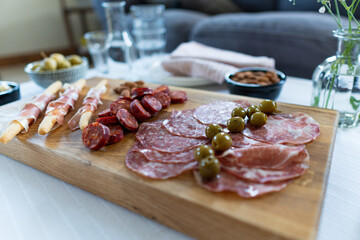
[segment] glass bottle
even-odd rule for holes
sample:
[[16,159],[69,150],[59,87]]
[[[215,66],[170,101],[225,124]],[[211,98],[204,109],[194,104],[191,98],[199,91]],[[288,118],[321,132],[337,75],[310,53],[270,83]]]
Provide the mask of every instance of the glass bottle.
[[355,30],[350,31],[346,30],[337,30],[332,33],[338,40],[338,48],[336,55],[328,58],[315,69],[312,79],[313,83],[312,100],[311,104],[313,106],[337,110],[340,112],[339,127],[353,127],[357,125],[359,120],[360,114],[360,66],[359,62],[360,46],[360,35],[359,31]]
[[127,29],[126,20],[125,9],[126,1],[119,2],[105,2],[101,4],[105,10],[106,17],[107,21],[108,41],[109,60],[111,75],[115,72],[118,77],[131,77],[133,70],[133,64],[136,59],[136,51],[134,41],[131,36]]

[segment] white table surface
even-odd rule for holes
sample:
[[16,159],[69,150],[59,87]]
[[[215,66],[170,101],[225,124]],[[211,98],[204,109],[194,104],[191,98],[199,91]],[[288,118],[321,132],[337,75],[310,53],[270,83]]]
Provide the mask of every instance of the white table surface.
[[[33,239],[39,240],[44,239],[58,240],[69,239],[112,239],[188,239],[190,238],[165,226],[107,201],[39,171],[0,154],[0,240]],[[318,240],[360,240],[360,126],[352,129],[338,129],[329,178],[318,231]],[[309,106],[311,90],[311,81],[297,78],[288,78],[278,101]],[[27,82],[21,85],[22,98],[28,98],[44,90],[31,82]],[[219,92],[228,93],[225,86],[213,85],[199,88]],[[88,77],[98,75],[94,71],[90,71]]]

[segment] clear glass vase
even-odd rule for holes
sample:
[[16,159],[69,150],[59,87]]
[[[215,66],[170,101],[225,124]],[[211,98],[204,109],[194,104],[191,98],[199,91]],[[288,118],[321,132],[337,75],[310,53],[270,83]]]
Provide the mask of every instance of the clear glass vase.
[[[107,2],[101,3],[105,10],[107,22],[108,44],[110,70],[112,74],[117,73],[119,78],[121,77],[132,80],[133,68],[133,64],[136,59],[136,51],[133,39],[128,31],[126,21],[125,9],[126,1],[121,1],[119,2]],[[123,68],[127,65],[126,69]]]
[[336,55],[328,58],[315,69],[312,79],[313,83],[312,100],[311,104],[313,106],[337,110],[340,112],[339,127],[353,127],[358,124],[360,113],[360,67],[359,63],[360,43],[360,32],[356,30],[349,31],[347,30],[337,30],[332,33],[338,40],[338,48]]

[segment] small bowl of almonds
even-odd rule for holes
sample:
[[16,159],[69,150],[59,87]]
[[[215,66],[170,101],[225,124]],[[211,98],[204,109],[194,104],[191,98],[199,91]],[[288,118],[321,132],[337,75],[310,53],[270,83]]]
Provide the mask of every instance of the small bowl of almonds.
[[246,68],[240,68],[235,72],[227,73],[225,76],[225,80],[228,86],[229,90],[231,94],[243,95],[252,97],[263,98],[274,100],[277,99],[286,80],[286,75],[278,70],[274,70],[265,68],[255,67],[250,67]]

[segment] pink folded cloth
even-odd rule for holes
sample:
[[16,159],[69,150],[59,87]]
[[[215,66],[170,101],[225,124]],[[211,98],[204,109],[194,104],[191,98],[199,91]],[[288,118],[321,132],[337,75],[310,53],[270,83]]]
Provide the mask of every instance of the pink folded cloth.
[[176,75],[182,75],[194,77],[199,77],[211,80],[217,83],[222,83],[224,80],[224,75],[228,72],[235,71],[241,67],[251,67],[249,66],[263,67],[271,69],[275,69],[275,62],[273,58],[265,57],[256,57],[240,53],[214,48],[195,42],[190,42],[179,45],[171,54],[170,57],[162,62],[162,65],[165,70]]

